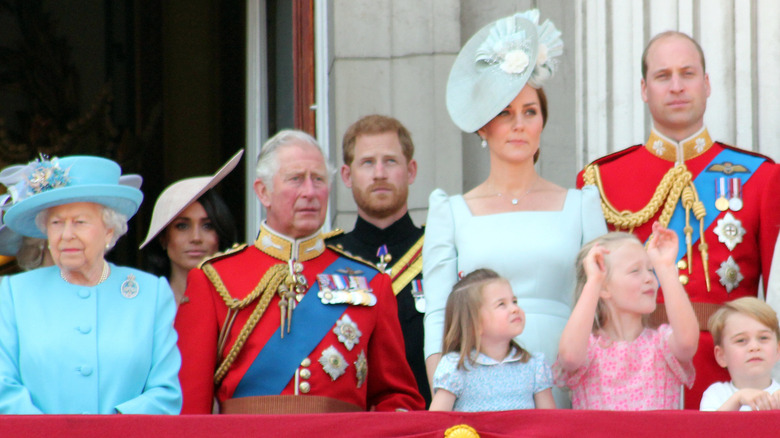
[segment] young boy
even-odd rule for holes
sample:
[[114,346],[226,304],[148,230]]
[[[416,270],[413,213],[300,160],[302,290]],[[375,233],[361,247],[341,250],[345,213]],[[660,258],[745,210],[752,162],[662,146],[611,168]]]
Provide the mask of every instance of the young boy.
[[772,367],[780,360],[780,330],[777,316],[773,309],[761,300],[751,297],[745,297],[727,303],[711,316],[708,325],[713,338],[715,358],[719,365],[727,368],[732,381],[714,383],[704,392],[700,406],[701,411],[714,411],[761,410],[780,409],[780,384],[771,378]]

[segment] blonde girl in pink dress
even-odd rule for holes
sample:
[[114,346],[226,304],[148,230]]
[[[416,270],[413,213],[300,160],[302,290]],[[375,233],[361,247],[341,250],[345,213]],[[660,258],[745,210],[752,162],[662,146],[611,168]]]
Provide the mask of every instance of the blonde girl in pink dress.
[[[680,405],[681,384],[692,386],[695,374],[691,360],[696,351],[699,332],[697,320],[684,288],[679,282],[676,258],[679,246],[676,234],[656,223],[646,249],[632,234],[615,232],[600,237],[582,247],[577,259],[577,300],[571,316],[565,327],[560,340],[558,359],[553,368],[556,384],[571,388],[573,409],[629,410],[678,409]],[[646,319],[655,309],[659,283],[663,290],[669,323],[653,329],[647,327]]]

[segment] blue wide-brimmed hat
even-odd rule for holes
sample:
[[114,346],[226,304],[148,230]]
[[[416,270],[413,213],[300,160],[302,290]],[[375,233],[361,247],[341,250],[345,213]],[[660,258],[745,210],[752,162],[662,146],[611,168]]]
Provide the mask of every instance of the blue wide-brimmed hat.
[[44,232],[38,229],[35,223],[36,215],[47,208],[77,202],[92,202],[108,207],[129,218],[136,213],[143,199],[143,194],[134,184],[124,185],[120,183],[121,169],[117,163],[108,159],[92,156],[70,156],[68,157],[47,159],[43,158],[29,164],[24,178],[18,183],[8,189],[12,202],[11,207],[4,213],[3,222],[14,232],[28,237],[46,238]]
[[447,109],[454,123],[464,132],[475,132],[484,126],[516,98],[526,83],[538,89],[553,75],[556,65],[554,58],[563,53],[561,34],[549,20],[539,25],[539,11],[534,9],[497,20],[479,30],[461,49],[450,72],[447,85],[446,96]]

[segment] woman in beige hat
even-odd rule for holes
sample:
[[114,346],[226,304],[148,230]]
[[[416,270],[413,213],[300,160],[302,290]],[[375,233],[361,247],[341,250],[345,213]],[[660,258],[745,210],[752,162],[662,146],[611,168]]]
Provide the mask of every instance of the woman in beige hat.
[[163,191],[156,201],[149,230],[146,238],[139,248],[142,249],[159,235],[159,245],[151,245],[147,250],[147,262],[149,270],[158,275],[167,276],[177,302],[180,303],[186,287],[186,279],[190,270],[195,267],[205,258],[230,247],[237,239],[237,233],[233,217],[229,209],[219,195],[211,189],[236,167],[243,153],[242,149],[218,171],[213,176],[195,177],[181,180],[172,184]]

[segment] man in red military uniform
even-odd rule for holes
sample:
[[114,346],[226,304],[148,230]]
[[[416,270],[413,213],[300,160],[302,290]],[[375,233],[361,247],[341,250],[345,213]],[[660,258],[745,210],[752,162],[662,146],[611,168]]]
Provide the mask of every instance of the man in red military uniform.
[[212,258],[190,273],[184,300],[175,319],[183,361],[180,376],[184,398],[182,413],[210,413],[215,395],[222,413],[302,413],[376,410],[383,411],[423,409],[423,400],[417,392],[414,378],[404,359],[404,345],[389,277],[373,268],[325,246],[321,228],[326,216],[329,187],[329,171],[315,139],[300,131],[282,131],[265,144],[258,160],[255,193],[268,212],[254,245],[238,247],[226,254]]
[[[648,43],[642,58],[642,96],[653,118],[653,128],[647,142],[601,158],[587,166],[578,177],[577,185],[594,184],[600,188],[603,210],[611,229],[628,230],[644,241],[650,236],[652,222],[659,221],[677,231],[680,238],[679,277],[690,297],[702,331],[694,363],[697,374],[693,388],[685,392],[685,408],[698,409],[702,392],[713,382],[730,380],[728,373],[715,362],[711,335],[706,328],[709,317],[720,304],[740,297],[758,295],[760,275],[767,279],[780,223],[780,168],[768,157],[712,141],[703,121],[710,86],[702,50],[692,38],[679,32],[666,32],[655,37]],[[664,307],[660,305],[650,319],[656,323],[665,321]],[[658,303],[663,302],[663,295],[659,292]]]

